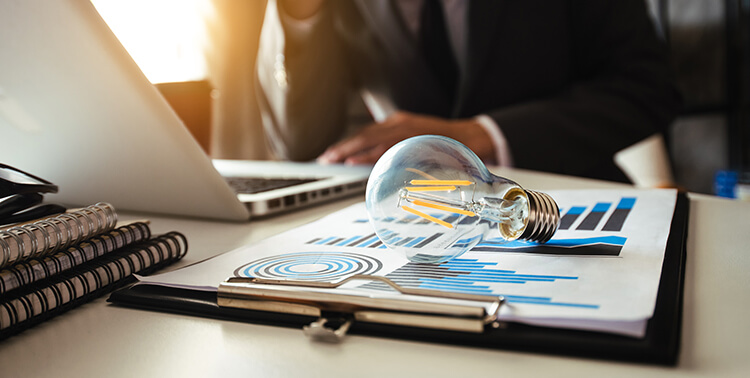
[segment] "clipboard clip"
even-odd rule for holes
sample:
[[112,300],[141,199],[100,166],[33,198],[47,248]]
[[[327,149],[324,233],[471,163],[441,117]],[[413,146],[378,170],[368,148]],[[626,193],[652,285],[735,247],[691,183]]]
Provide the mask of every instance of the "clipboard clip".
[[[434,290],[402,287],[386,277],[374,275],[353,275],[335,282],[231,277],[218,286],[218,306],[291,314],[312,316],[318,319],[303,328],[303,332],[311,339],[332,342],[341,342],[354,322],[362,322],[463,332],[482,333],[487,326],[499,328],[498,314],[505,301],[504,297],[449,292]],[[383,294],[374,291],[339,289],[345,284],[355,280],[379,281],[399,292]]]

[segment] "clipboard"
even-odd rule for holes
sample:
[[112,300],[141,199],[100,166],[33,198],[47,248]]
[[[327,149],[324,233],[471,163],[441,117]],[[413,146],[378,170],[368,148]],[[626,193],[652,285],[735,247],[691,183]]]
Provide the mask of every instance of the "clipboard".
[[[313,316],[319,318],[303,329],[306,335],[312,338],[325,341],[341,342],[353,322],[362,322],[462,332],[482,333],[487,325],[498,328],[501,324],[498,318],[500,309],[506,299],[496,296],[453,293],[435,290],[404,288],[385,277],[373,275],[353,275],[337,282],[284,280],[232,277],[219,286],[217,300],[218,306],[262,311]],[[379,281],[385,283],[401,294],[397,297],[385,298],[374,298],[370,296],[339,294],[329,291],[355,280]],[[329,327],[328,323],[337,323],[336,327]]]
[[[656,303],[653,316],[648,320],[645,337],[637,338],[599,332],[535,326],[518,323],[498,321],[493,310],[503,305],[501,298],[494,305],[485,298],[454,298],[461,304],[474,308],[472,315],[442,311],[386,311],[385,318],[356,318],[356,311],[371,312],[384,310],[363,305],[348,308],[326,307],[320,303],[346,303],[345,299],[317,298],[280,298],[278,292],[290,291],[270,287],[300,282],[252,282],[247,279],[232,278],[222,284],[223,290],[212,292],[141,283],[113,293],[109,299],[111,303],[139,308],[270,325],[300,328],[307,327],[305,332],[310,336],[326,340],[340,340],[346,333],[379,337],[386,337],[467,346],[655,364],[672,366],[677,363],[681,336],[684,278],[689,207],[689,201],[685,193],[678,193],[664,257]],[[458,324],[462,321],[473,324],[465,329],[447,329],[446,324]],[[251,295],[247,287],[265,286],[260,291]],[[266,290],[276,290],[273,296],[263,297]],[[404,315],[403,320],[393,320],[395,315]],[[435,326],[427,320],[436,320]]]

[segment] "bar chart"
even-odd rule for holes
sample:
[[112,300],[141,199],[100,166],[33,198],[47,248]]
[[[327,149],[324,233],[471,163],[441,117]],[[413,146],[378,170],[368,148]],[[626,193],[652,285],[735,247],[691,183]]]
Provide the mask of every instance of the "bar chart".
[[[609,215],[606,222],[601,222],[612,206],[613,202],[598,202],[592,206],[572,206],[566,211],[561,210],[562,215],[558,229],[563,230],[574,229],[580,231],[590,231],[597,230],[602,223],[600,231],[620,232],[636,202],[636,197],[621,197],[614,209]],[[402,218],[390,218],[380,221],[388,223],[391,222],[401,224],[429,224],[430,222],[421,218],[412,215],[408,215]],[[442,220],[448,223],[452,223],[459,219],[460,215],[454,214],[441,214],[438,213],[429,215]],[[367,223],[370,221],[365,218],[354,219],[354,223]],[[471,222],[476,221],[471,217],[464,217],[466,222]],[[458,224],[465,220],[461,219]]]
[[[485,239],[470,250],[473,252],[510,253],[523,253],[555,255],[602,256],[619,256],[628,238],[619,234],[624,226],[628,217],[636,203],[636,197],[622,197],[615,201],[607,202],[600,201],[589,205],[575,205],[563,210],[557,235],[545,244],[540,244],[521,240],[507,241],[501,238]],[[375,233],[346,236],[322,236],[309,240],[307,244],[362,248],[387,248]],[[424,236],[400,235],[392,231],[382,232],[383,237],[394,245],[415,248],[422,248],[441,237],[444,233],[436,233]],[[385,219],[385,223],[410,223],[415,225],[429,224],[429,221],[410,215],[402,218]],[[438,214],[430,214],[447,222],[462,221],[457,214],[442,215]],[[454,245],[459,246],[464,243],[471,243],[471,239],[457,241]],[[358,218],[353,223],[368,223],[367,218]],[[472,222],[476,220],[468,217]]]
[[[430,264],[409,262],[384,275],[402,287],[439,290],[459,293],[503,296],[508,302],[552,306],[558,306],[597,309],[598,304],[556,301],[550,296],[537,296],[513,294],[514,289],[507,286],[540,285],[553,285],[560,282],[578,280],[577,276],[565,275],[526,274],[511,270],[497,268],[498,263],[474,258],[457,258],[444,263]],[[356,274],[379,274],[384,264],[376,257],[371,255],[332,251],[312,252],[308,251],[270,256],[252,261],[236,269],[234,275],[240,277],[252,277],[268,279],[288,279],[332,282]],[[359,288],[383,291],[392,291],[390,287],[378,281],[370,281],[358,286]]]
[[[628,238],[622,236],[612,235],[603,236],[576,238],[564,238],[552,239],[544,244],[520,240],[508,241],[501,238],[489,239],[481,242],[471,249],[472,252],[525,253],[555,255],[608,256],[618,256]],[[321,245],[341,247],[368,248],[386,249],[387,248],[375,234],[371,234],[348,236],[331,236],[314,238],[304,243],[310,245]],[[385,236],[392,238],[395,245],[400,245],[417,249],[425,247],[444,234],[436,233],[429,236],[401,236],[396,233],[390,233]],[[473,241],[469,239],[457,241],[454,245],[459,246]]]
[[619,256],[627,238],[619,236],[604,236],[583,238],[553,239],[544,244],[518,240],[508,242],[502,239],[491,239],[481,242],[470,251],[475,252],[501,252],[561,255],[596,256]]
[[[612,202],[597,202],[588,213],[586,213],[587,207],[583,206],[572,206],[562,215],[558,229],[561,230],[569,230],[580,218],[581,220],[574,229],[581,231],[592,231],[597,229],[604,216],[612,206]],[[631,197],[622,197],[603,225],[600,231],[606,231],[617,232],[621,231],[627,218],[635,204],[637,198]]]
[[[430,289],[470,294],[478,294],[503,296],[509,303],[519,303],[539,305],[573,307],[593,309],[599,308],[598,304],[565,302],[555,301],[552,297],[519,295],[506,293],[500,288],[503,284],[520,285],[538,284],[547,285],[553,285],[557,282],[578,280],[578,276],[558,275],[545,275],[525,274],[510,270],[496,269],[498,263],[466,258],[457,258],[450,261],[438,264],[408,263],[385,276],[401,286],[411,288]],[[363,288],[377,290],[391,290],[385,284],[378,282],[372,282],[359,286]]]

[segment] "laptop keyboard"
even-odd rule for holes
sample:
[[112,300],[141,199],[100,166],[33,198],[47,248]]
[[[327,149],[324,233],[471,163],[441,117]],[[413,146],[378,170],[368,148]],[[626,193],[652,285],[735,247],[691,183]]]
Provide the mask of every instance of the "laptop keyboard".
[[229,184],[237,193],[244,194],[254,194],[301,184],[317,181],[320,179],[292,179],[270,178],[248,177],[224,177]]

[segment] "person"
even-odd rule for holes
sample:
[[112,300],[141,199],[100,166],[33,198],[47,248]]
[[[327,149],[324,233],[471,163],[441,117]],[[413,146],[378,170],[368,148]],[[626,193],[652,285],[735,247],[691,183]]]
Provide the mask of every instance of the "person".
[[[666,48],[658,37],[643,0],[514,1],[454,0],[273,0],[268,3],[262,31],[256,70],[262,119],[271,149],[279,158],[349,164],[374,163],[390,146],[409,137],[424,134],[444,135],[464,143],[487,163],[579,176],[627,181],[612,159],[614,153],[653,134],[664,132],[680,108],[680,98],[672,83]],[[347,128],[347,110],[351,100],[361,94],[376,121],[353,132]]]

